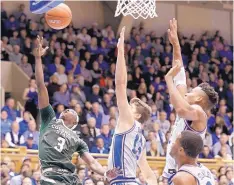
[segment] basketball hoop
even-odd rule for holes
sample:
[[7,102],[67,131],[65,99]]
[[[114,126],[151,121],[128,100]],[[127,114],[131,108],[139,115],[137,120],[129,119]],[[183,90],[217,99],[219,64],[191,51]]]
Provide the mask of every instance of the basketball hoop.
[[130,15],[136,19],[137,19],[140,17],[144,18],[142,19],[147,19],[148,17],[152,18],[157,17],[156,10],[156,0],[118,0],[118,3],[116,8],[115,17],[119,16],[121,13],[125,16]]

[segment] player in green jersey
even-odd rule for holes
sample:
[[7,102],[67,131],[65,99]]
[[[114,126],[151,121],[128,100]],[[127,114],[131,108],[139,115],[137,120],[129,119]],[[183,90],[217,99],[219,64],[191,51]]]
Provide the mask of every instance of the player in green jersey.
[[44,83],[44,76],[43,72],[41,56],[45,53],[48,48],[42,48],[43,38],[38,37],[37,40],[38,47],[34,50],[35,62],[35,71],[36,81],[38,89],[38,95],[39,105],[41,120],[40,135],[39,144],[39,157],[41,164],[42,176],[41,181],[41,185],[48,185],[52,184],[61,185],[75,185],[79,184],[79,180],[75,172],[75,166],[71,162],[72,156],[74,152],[78,152],[80,156],[87,164],[91,170],[109,179],[115,178],[120,172],[118,169],[111,170],[106,173],[103,167],[89,154],[89,150],[87,144],[82,140],[78,136],[73,130],[76,126],[78,124],[79,118],[76,112],[72,109],[68,109],[61,113],[59,119],[56,119],[55,113],[53,109],[49,103],[49,99],[47,89]]

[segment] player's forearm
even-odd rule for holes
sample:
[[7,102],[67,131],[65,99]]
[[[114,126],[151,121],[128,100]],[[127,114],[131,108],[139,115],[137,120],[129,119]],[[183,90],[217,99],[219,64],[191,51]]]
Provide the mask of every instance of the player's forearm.
[[148,185],[157,185],[158,183],[157,182],[157,178],[155,174],[151,171],[149,175],[146,177],[146,181]]
[[173,43],[173,57],[172,66],[173,68],[175,64],[175,60],[180,60],[182,63],[182,67],[183,65],[181,52],[181,48],[178,40],[177,42]]
[[40,86],[44,86],[44,75],[43,70],[41,57],[35,57],[35,73],[36,81],[38,88],[39,90],[40,88]]
[[183,109],[185,110],[189,110],[190,106],[186,101],[181,95],[178,90],[175,86],[173,82],[173,80],[171,76],[166,76],[165,78],[166,82],[169,92],[171,102],[173,106],[177,112]]
[[104,175],[106,171],[105,170],[100,163],[99,163],[94,159],[90,165],[88,166],[92,169],[91,170],[100,175],[104,176]]
[[127,83],[127,73],[126,64],[124,56],[124,50],[120,49],[118,51],[117,62],[116,67],[115,80],[115,84],[118,85],[126,85]]

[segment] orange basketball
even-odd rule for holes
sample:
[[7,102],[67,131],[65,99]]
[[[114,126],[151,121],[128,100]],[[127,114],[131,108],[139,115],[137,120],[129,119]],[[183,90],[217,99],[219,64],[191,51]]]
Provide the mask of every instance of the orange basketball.
[[72,19],[72,14],[70,9],[66,4],[62,3],[52,9],[47,12],[46,11],[45,18],[47,23],[51,28],[56,29],[62,29],[68,26],[70,23]]

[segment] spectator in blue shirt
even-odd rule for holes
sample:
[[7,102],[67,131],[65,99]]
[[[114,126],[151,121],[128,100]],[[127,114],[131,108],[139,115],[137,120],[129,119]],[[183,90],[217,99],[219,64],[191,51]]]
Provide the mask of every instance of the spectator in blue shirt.
[[233,61],[233,52],[231,51],[229,46],[227,44],[224,48],[224,50],[219,51],[220,58],[221,57],[226,57],[228,60]]
[[113,105],[113,101],[112,103],[110,95],[106,93],[103,98],[103,100],[102,107],[105,115],[109,115],[109,108]]
[[9,19],[5,21],[5,29],[9,31],[13,31],[18,29],[19,28],[19,24],[17,20],[16,20],[14,15],[10,15]]
[[49,64],[48,69],[48,73],[50,76],[54,74],[54,73],[58,71],[56,70],[60,67],[61,63],[61,58],[57,56],[56,56],[54,60],[54,63],[53,64]]
[[94,153],[107,154],[109,153],[108,149],[104,147],[104,142],[103,138],[100,137],[96,139],[96,146],[93,146],[91,150],[91,153]]
[[212,112],[208,111],[207,114],[208,118],[207,123],[207,127],[209,131],[210,134],[212,129],[215,125],[215,122],[216,120],[214,115],[210,113]]
[[70,95],[69,91],[67,90],[67,86],[66,84],[62,84],[60,87],[60,90],[54,93],[53,99],[54,101],[53,105],[62,104],[67,107],[69,107]]
[[66,71],[68,74],[72,74],[77,75],[81,73],[81,71],[78,57],[76,55],[72,61],[68,60],[67,61],[65,66],[66,70]]
[[35,145],[33,141],[34,139],[33,134],[29,134],[27,140],[26,138],[26,142],[20,146],[25,146],[28,148],[26,149],[38,150],[38,146],[36,143]]
[[214,156],[212,152],[211,153],[210,148],[206,145],[205,145],[202,152],[199,156],[199,158],[207,159],[211,159],[215,157]]
[[39,133],[36,129],[36,124],[35,120],[30,120],[28,124],[28,130],[23,133],[25,134],[23,134],[26,141],[31,135],[33,138],[33,144],[34,144],[38,145],[39,143]]
[[169,57],[170,59],[170,61],[172,61],[172,57],[173,57],[171,50],[171,46],[170,45],[165,47],[165,51],[162,55],[162,59],[166,58],[164,57]]
[[91,54],[92,55],[96,55],[100,53],[100,51],[97,44],[97,38],[96,37],[92,37],[90,45],[89,44],[87,48],[88,50]]
[[107,47],[107,42],[104,40],[102,40],[101,43],[101,47],[99,49],[99,53],[105,55],[105,56],[109,53],[110,49],[108,48]]
[[220,106],[218,114],[222,119],[223,117],[223,119],[225,123],[226,128],[227,126],[228,134],[231,134],[232,128],[232,124],[228,115],[226,114],[227,106],[223,105],[221,106]]
[[212,135],[212,137],[213,145],[218,142],[223,131],[222,126],[220,125],[216,125],[215,127],[215,131]]
[[103,124],[101,127],[101,133],[98,137],[98,138],[102,138],[104,142],[104,147],[108,149],[108,152],[111,145],[112,140],[109,126],[108,124]]
[[22,134],[27,130],[28,130],[28,124],[30,120],[34,120],[31,114],[27,111],[25,111],[23,115],[23,119],[20,123],[19,121],[20,130],[19,133]]
[[96,102],[92,104],[92,110],[91,112],[87,114],[86,118],[87,120],[91,117],[95,118],[96,120],[96,127],[100,129],[101,128],[103,116],[99,109],[100,107],[99,108],[99,103]]
[[56,118],[58,119],[60,115],[65,109],[64,105],[62,104],[58,104],[56,110]]
[[101,53],[98,57],[97,61],[99,64],[99,68],[103,69],[102,70],[102,71],[106,71],[110,68],[109,67],[108,63],[104,60],[104,57]]
[[16,119],[16,117],[20,117],[20,112],[15,109],[14,108],[15,104],[15,100],[12,98],[8,98],[6,102],[6,105],[2,108],[2,112],[3,110],[7,112],[8,116],[8,119],[11,121],[15,121]]
[[226,92],[227,101],[227,105],[230,110],[233,110],[233,83],[230,83],[228,87],[228,90]]
[[102,97],[99,95],[100,89],[99,85],[95,84],[97,85],[93,85],[92,88],[92,93],[88,98],[88,100],[92,103],[97,102],[102,103]]
[[206,48],[205,47],[201,47],[200,50],[200,52],[198,56],[199,56],[199,61],[203,62],[204,64],[208,63],[208,62],[210,58],[208,54],[206,52]]
[[4,137],[6,133],[9,132],[10,132],[11,128],[11,126],[12,122],[8,119],[8,115],[7,112],[3,110],[2,112],[1,110],[1,133]]

